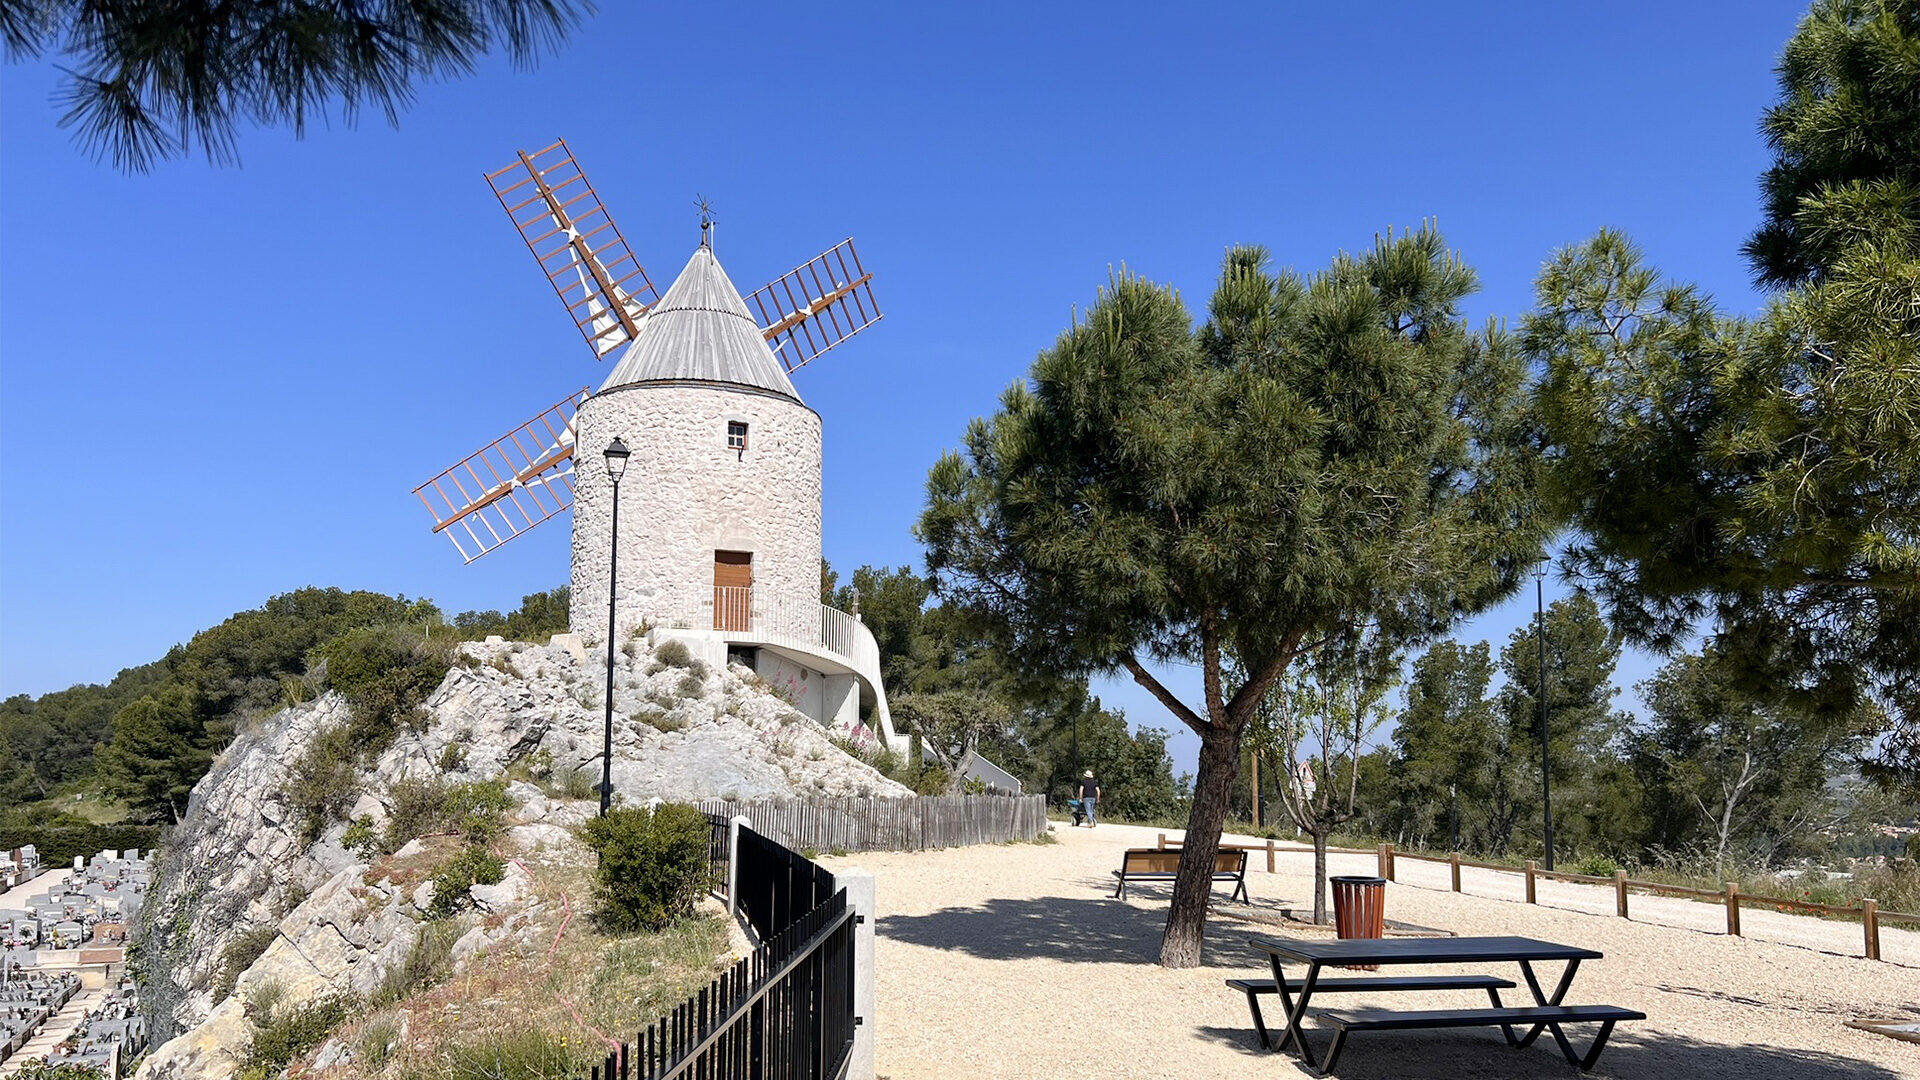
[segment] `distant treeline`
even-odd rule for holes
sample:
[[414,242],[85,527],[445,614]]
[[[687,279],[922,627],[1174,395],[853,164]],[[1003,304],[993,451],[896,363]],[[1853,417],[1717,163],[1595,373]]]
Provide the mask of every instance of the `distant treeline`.
[[37,697],[18,695],[0,702],[0,815],[0,826],[80,827],[85,821],[65,815],[50,819],[45,800],[62,790],[98,789],[126,801],[137,821],[177,820],[192,787],[243,722],[252,717],[312,698],[327,687],[324,658],[330,647],[352,637],[361,653],[369,634],[381,639],[391,653],[417,652],[422,642],[480,638],[492,634],[539,642],[567,628],[568,588],[530,594],[516,612],[466,611],[449,620],[431,601],[362,591],[309,587],[273,597],[259,608],[242,611],[173,648],[160,660],[123,671],[106,685],[83,685]]

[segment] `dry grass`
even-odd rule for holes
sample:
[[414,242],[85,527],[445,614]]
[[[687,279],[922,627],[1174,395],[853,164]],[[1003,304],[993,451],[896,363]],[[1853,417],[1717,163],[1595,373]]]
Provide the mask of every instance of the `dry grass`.
[[[471,965],[466,973],[425,988],[339,1033],[353,1045],[385,1044],[391,1048],[329,1072],[329,1078],[376,1080],[465,1080],[488,1077],[549,1078],[581,1076],[609,1050],[606,1038],[631,1041],[638,1029],[709,982],[728,963],[726,923],[709,911],[658,934],[609,935],[598,932],[587,912],[591,870],[585,865],[527,864],[538,880],[530,903],[540,906],[527,940],[498,947]],[[416,872],[414,862],[432,865],[430,852],[398,869]],[[406,1016],[406,1037],[397,1039],[401,1015]]]

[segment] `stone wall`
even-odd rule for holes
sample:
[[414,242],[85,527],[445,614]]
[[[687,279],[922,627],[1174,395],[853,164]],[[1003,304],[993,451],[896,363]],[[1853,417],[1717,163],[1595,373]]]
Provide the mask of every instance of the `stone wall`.
[[[811,409],[785,396],[724,384],[687,382],[626,385],[593,396],[579,408],[573,531],[571,628],[593,642],[605,637],[612,489],[603,464],[603,449],[618,436],[633,454],[620,487],[619,619],[622,639],[643,620],[665,626],[679,619],[696,628],[712,626],[714,551],[751,551],[754,588],[782,596],[818,598],[821,547],[821,421]],[[746,452],[727,449],[727,426],[733,419],[749,424]]]

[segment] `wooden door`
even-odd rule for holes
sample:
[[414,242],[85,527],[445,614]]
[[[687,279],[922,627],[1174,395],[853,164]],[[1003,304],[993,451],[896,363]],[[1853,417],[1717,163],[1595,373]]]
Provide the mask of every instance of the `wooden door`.
[[714,628],[723,631],[746,631],[751,629],[751,591],[752,579],[751,552],[716,551],[714,565]]

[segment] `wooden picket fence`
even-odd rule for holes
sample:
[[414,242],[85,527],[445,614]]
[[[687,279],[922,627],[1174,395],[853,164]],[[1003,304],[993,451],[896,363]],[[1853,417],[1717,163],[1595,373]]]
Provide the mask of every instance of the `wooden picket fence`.
[[956,795],[907,798],[767,799],[746,801],[711,799],[697,803],[708,815],[746,816],[756,831],[793,849],[812,852],[907,851],[1031,840],[1048,829],[1045,796]]

